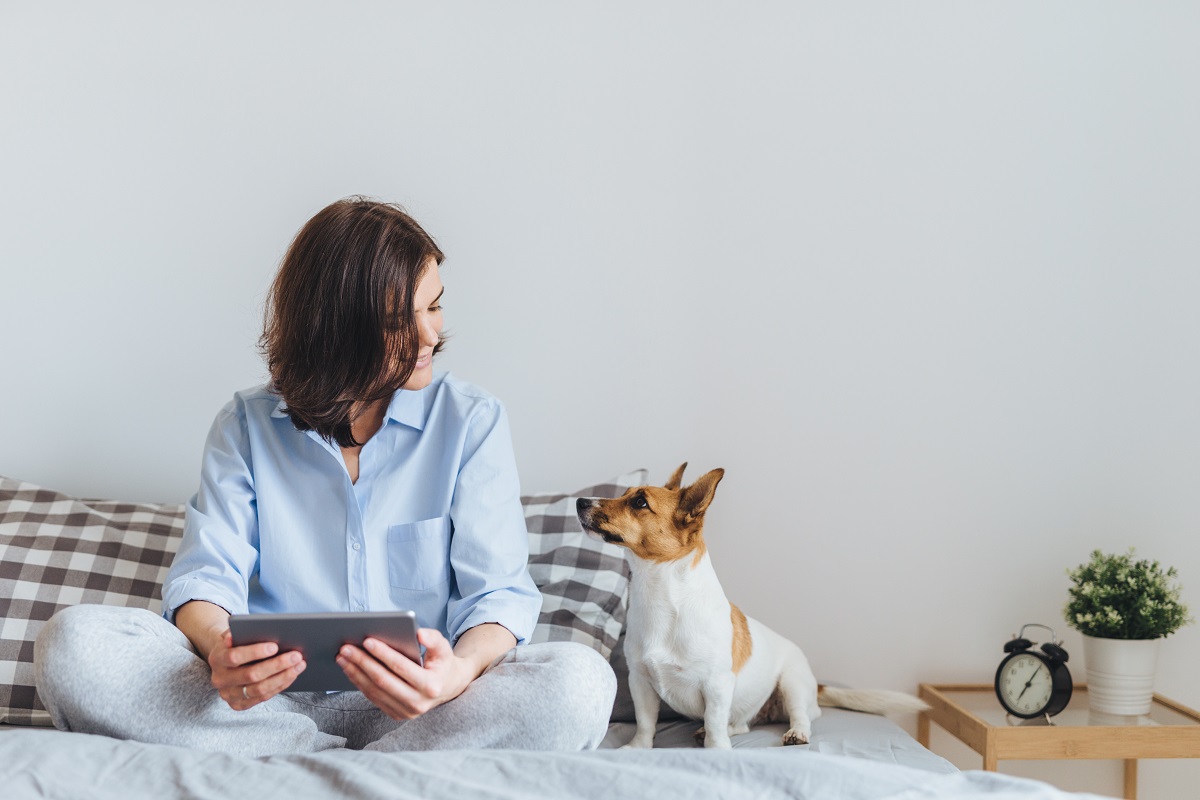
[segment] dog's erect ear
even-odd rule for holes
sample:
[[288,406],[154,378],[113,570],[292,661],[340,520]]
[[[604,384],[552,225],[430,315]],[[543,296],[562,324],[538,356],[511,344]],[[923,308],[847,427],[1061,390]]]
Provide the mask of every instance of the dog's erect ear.
[[686,461],[678,467],[663,487],[670,490],[678,489],[681,485],[682,477],[687,466],[687,462]]
[[682,491],[677,512],[690,519],[694,519],[703,515],[713,498],[717,486],[723,477],[724,470],[719,468],[707,473],[690,486]]

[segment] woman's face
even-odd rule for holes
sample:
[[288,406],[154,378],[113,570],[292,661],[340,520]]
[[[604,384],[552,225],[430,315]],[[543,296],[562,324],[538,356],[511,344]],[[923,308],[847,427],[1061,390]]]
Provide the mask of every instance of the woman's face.
[[413,371],[403,388],[407,390],[418,390],[424,388],[431,384],[433,373],[433,350],[438,343],[443,325],[443,319],[440,301],[444,288],[435,262],[430,261],[416,289],[413,310],[419,341],[418,357]]

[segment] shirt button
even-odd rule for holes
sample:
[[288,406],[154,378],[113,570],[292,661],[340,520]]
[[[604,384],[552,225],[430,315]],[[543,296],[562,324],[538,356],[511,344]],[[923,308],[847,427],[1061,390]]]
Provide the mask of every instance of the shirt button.
[[356,542],[352,545],[352,546],[355,551],[357,551],[361,550],[361,544]]

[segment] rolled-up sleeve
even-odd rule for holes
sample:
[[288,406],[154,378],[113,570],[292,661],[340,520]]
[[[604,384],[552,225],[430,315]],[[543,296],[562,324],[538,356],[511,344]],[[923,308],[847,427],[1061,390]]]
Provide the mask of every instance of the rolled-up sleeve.
[[452,537],[450,555],[457,591],[453,593],[447,610],[447,628],[454,643],[468,629],[484,623],[498,623],[510,631],[521,645],[531,637],[543,601],[528,572],[528,536],[520,499],[520,489],[507,415],[501,403],[493,398],[477,406],[466,430],[463,455],[451,504]]
[[244,420],[238,412],[235,400],[221,410],[214,422],[205,445],[199,490],[186,506],[184,536],[163,586],[163,616],[172,622],[179,607],[192,600],[204,600],[223,607],[232,614],[246,613],[249,582],[258,563],[258,530],[253,472]]

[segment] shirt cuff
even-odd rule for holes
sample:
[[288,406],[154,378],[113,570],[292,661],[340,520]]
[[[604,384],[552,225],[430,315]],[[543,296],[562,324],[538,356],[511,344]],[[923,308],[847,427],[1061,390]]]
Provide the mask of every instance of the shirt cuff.
[[528,603],[516,602],[493,601],[479,603],[464,620],[458,623],[451,633],[451,645],[455,645],[464,632],[481,624],[492,623],[499,624],[511,632],[517,640],[517,645],[525,644],[532,635],[537,619],[537,612],[530,614]]
[[194,600],[202,600],[218,605],[231,614],[244,614],[248,612],[246,599],[237,599],[232,593],[226,592],[211,584],[198,579],[186,579],[172,585],[164,591],[162,616],[174,625],[176,612],[185,604]]

